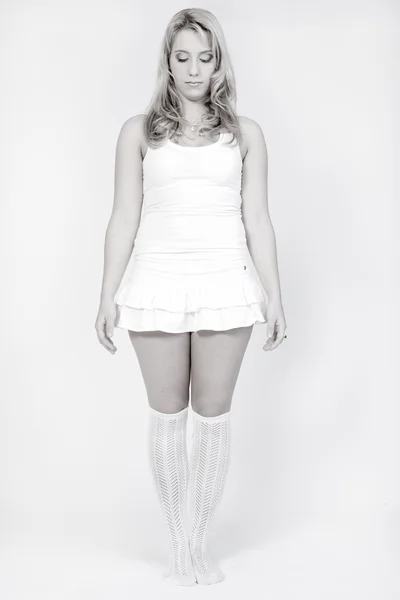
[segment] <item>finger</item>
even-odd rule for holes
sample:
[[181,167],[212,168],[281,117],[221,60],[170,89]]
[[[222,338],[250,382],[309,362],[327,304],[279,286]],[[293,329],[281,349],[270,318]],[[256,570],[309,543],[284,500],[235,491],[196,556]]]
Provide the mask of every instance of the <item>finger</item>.
[[113,340],[112,340],[110,335],[106,333],[104,333],[104,336],[106,340],[114,346]]
[[99,341],[107,350],[114,351],[115,347],[112,341],[108,339],[106,335],[103,330],[96,330]]
[[107,341],[103,344],[106,349],[107,349],[114,353],[117,349],[115,345],[106,338]]
[[275,330],[271,332],[273,333],[268,333],[267,335],[267,339],[266,343],[273,343],[275,341],[278,334],[279,333]]
[[110,317],[106,317],[104,325],[104,330],[106,334],[106,335],[110,340],[114,333],[114,322],[112,318]]
[[278,335],[277,339],[275,341],[272,345],[270,349],[272,350],[279,346],[283,340],[283,335]]
[[267,343],[269,340],[273,341],[275,333],[275,329],[274,325],[271,325],[267,330]]
[[110,353],[115,354],[115,353],[117,350],[116,346],[112,344],[109,343],[111,342],[105,342],[103,345]]
[[283,335],[278,332],[280,331],[275,331],[274,333],[274,337],[267,340],[266,345],[265,343],[264,349],[268,351],[272,350],[278,346],[280,342],[283,338]]
[[114,332],[113,324],[111,323],[107,324],[107,322],[106,322],[103,327],[104,333],[107,339],[112,343],[112,339],[111,338]]

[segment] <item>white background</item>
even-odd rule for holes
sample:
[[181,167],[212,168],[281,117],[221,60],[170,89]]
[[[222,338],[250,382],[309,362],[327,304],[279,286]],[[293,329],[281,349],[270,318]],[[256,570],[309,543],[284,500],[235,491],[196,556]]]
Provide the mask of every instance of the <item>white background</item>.
[[[267,326],[256,326],[243,362],[232,405],[232,459],[227,485],[210,538],[227,580],[208,591],[222,599],[246,593],[275,600],[397,599],[399,595],[399,384],[398,379],[399,231],[395,171],[395,143],[398,151],[398,11],[394,0],[252,1],[196,3],[215,13],[224,30],[237,79],[238,113],[256,120],[263,129],[269,153],[269,206],[277,238],[279,267],[288,338],[274,353],[262,352]],[[115,329],[116,356],[110,355],[98,342],[94,327],[99,302],[105,230],[111,213],[116,140],[124,120],[146,110],[154,88],[161,39],[171,15],[187,5],[176,2],[38,2],[2,1],[2,171],[1,185],[2,295],[1,477],[0,516],[1,538],[0,595],[3,600],[113,599],[173,597],[191,593],[159,582],[167,562],[168,541],[146,457],[147,399],[137,360],[125,330]]]

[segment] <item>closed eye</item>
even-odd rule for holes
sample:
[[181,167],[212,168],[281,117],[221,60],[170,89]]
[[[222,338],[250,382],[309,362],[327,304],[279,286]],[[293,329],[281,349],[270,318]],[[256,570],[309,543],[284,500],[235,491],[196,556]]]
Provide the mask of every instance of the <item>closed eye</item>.
[[[211,62],[212,58],[212,57],[207,60],[200,59],[202,63],[207,63]],[[177,58],[178,62],[185,62],[189,59],[185,58],[187,59],[181,59]]]

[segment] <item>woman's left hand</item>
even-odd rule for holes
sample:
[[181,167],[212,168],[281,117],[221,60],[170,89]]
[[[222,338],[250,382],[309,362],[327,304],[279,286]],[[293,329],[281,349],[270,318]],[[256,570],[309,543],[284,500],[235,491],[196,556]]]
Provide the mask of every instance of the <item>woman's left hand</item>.
[[272,300],[268,302],[267,309],[267,342],[263,347],[264,351],[269,351],[274,349],[280,345],[284,338],[286,330],[286,323],[282,304],[280,300],[276,301]]

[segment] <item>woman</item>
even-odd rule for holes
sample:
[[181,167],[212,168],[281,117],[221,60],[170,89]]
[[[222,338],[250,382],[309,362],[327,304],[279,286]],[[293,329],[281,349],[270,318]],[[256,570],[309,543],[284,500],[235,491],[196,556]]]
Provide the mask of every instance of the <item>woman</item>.
[[[164,580],[174,585],[213,584],[224,580],[224,575],[210,555],[207,545],[209,526],[224,489],[230,453],[230,414],[231,402],[241,363],[255,323],[268,323],[266,350],[276,349],[284,337],[286,325],[281,300],[274,232],[267,209],[267,153],[262,130],[252,119],[235,116],[235,81],[221,26],[211,13],[200,8],[179,11],[168,25],[163,42],[157,88],[147,114],[136,115],[124,123],[117,142],[114,205],[106,235],[104,272],[96,330],[100,343],[114,355],[116,348],[111,339],[115,326],[127,329],[144,378],[149,406],[148,450],[155,485],[169,532],[170,548],[169,570]],[[190,382],[193,414],[193,446],[189,470],[186,441]],[[247,267],[254,265],[262,286]],[[132,254],[133,262],[128,276],[127,264]],[[186,512],[186,492],[190,499],[188,516]]]

